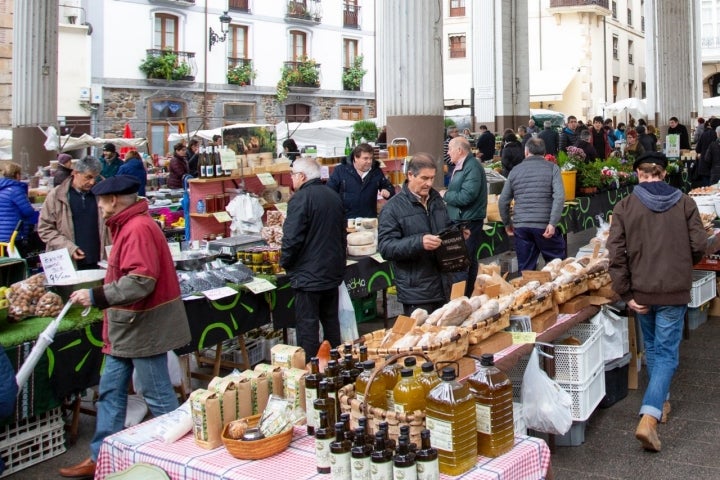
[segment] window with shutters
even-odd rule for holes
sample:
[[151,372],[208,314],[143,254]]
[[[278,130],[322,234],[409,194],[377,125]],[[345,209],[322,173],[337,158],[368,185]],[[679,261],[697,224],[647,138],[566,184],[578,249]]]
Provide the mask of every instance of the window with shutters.
[[449,50],[450,58],[466,58],[466,35],[451,35],[449,38]]
[[310,123],[310,106],[303,104],[290,104],[286,105],[285,120],[287,122],[293,122]]
[[465,16],[465,0],[450,0],[450,17],[461,17]]
[[340,119],[353,121],[362,120],[364,117],[364,111],[363,107],[359,106],[339,106],[339,115]]

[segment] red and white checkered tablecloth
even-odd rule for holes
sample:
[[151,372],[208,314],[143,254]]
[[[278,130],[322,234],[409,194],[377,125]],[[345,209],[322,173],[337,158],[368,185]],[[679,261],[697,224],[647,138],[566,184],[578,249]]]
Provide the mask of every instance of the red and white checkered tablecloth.
[[[222,447],[212,450],[205,450],[196,445],[191,434],[171,444],[149,439],[140,433],[139,427],[147,427],[154,419],[109,437],[104,441],[98,458],[95,479],[102,480],[111,473],[124,470],[139,462],[149,463],[163,468],[173,480],[216,480],[220,479],[265,480],[273,478],[290,478],[300,480],[325,477],[316,473],[314,439],[306,434],[305,427],[295,427],[292,444],[282,453],[266,459],[253,461],[235,459]],[[550,450],[543,440],[532,437],[518,436],[512,451],[494,460],[479,456],[477,466],[459,477],[440,476],[444,478],[461,478],[471,480],[491,479],[496,480],[544,479],[550,465]]]

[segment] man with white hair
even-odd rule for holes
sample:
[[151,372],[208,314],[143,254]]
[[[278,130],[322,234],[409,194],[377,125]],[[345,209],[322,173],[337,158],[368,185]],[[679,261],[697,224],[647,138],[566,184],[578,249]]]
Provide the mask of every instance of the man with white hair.
[[544,141],[545,145],[546,154],[550,154],[556,156],[558,152],[559,139],[559,135],[552,127],[552,121],[546,120],[543,125],[544,125],[544,130],[537,135]]

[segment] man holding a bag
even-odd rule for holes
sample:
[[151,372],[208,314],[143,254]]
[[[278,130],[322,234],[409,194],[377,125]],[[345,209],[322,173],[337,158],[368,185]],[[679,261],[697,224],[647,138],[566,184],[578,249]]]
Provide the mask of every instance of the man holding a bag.
[[432,188],[436,173],[435,160],[427,153],[416,153],[410,161],[407,170],[407,180],[399,193],[392,197],[381,211],[379,217],[378,248],[384,259],[391,261],[394,269],[399,302],[403,304],[404,314],[409,315],[417,308],[424,308],[429,314],[448,302],[450,290],[450,279],[440,271],[435,252],[443,243],[438,234],[452,224],[445,205],[439,193]]
[[[609,270],[613,289],[637,315],[644,338],[649,381],[639,412],[641,416],[635,435],[645,450],[660,452],[661,444],[657,432],[657,421],[664,422],[670,410],[669,397],[670,384],[679,362],[679,348],[687,305],[691,301],[692,268],[702,257],[709,243],[695,201],[663,181],[668,160],[661,152],[646,152],[637,159],[632,167],[637,171],[639,183],[630,196],[626,197],[615,206],[607,244],[610,260]],[[668,246],[673,246],[669,255]]]

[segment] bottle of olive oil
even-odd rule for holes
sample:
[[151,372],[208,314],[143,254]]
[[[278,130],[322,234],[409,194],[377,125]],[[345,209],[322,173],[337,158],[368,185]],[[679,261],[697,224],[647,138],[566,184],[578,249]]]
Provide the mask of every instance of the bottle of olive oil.
[[393,475],[395,479],[412,480],[417,480],[417,471],[416,469],[415,454],[409,450],[409,436],[401,435],[398,439],[398,448],[393,460]]
[[318,385],[318,396],[313,403],[314,409],[318,411],[318,416],[321,411],[326,412],[328,420],[328,425],[334,425],[337,419],[336,412],[335,399],[328,396],[328,384],[326,380],[321,380]]
[[391,450],[387,449],[383,432],[378,431],[375,435],[375,440],[373,452],[371,454],[371,480],[393,480],[393,453]]
[[314,410],[314,402],[318,395],[318,385],[323,376],[319,372],[319,357],[312,357],[310,362],[311,364],[311,371],[305,378],[305,393],[306,419],[307,431],[308,435],[313,435],[315,429],[319,423],[318,411]]
[[468,387],[456,381],[456,374],[453,367],[446,367],[442,369],[441,382],[430,391],[426,400],[426,426],[431,432],[431,445],[438,450],[440,472],[447,475],[456,476],[468,471],[477,463],[477,442],[475,401]]
[[421,373],[418,380],[423,387],[425,392],[425,397],[439,382],[440,384],[440,379],[435,370],[432,362],[428,361],[422,364],[421,369]]
[[315,447],[317,468],[317,472],[323,474],[330,473],[330,446],[334,439],[333,430],[328,427],[328,416],[326,411],[323,410],[319,412],[319,417],[318,426],[315,430]]
[[490,458],[497,457],[511,450],[514,444],[514,426],[512,396],[512,384],[506,374],[494,366],[494,358],[492,354],[482,354],[480,368],[468,378],[467,382],[475,399],[476,409],[478,454]]
[[416,463],[418,480],[438,480],[439,476],[439,472],[438,451],[431,446],[430,431],[426,429],[421,431],[421,448],[416,453]]
[[330,444],[330,456],[331,476],[332,480],[347,480],[351,478],[351,442],[345,438],[346,433],[344,424],[338,421],[335,425],[335,441]]
[[395,413],[411,413],[417,410],[421,411],[425,411],[425,392],[417,377],[415,377],[412,369],[404,367],[401,371],[401,380],[395,386],[393,390],[394,406]]
[[[387,408],[385,392],[386,387],[382,376],[376,375],[369,389],[366,388],[375,368],[375,362],[372,360],[367,360],[363,366],[364,370],[359,374],[355,382],[355,395],[357,400],[364,402],[373,407],[383,409]],[[365,399],[365,393],[368,389],[368,397]]]
[[370,480],[371,466],[371,459],[372,447],[366,443],[364,428],[360,427],[355,429],[353,446],[351,450],[351,480]]

